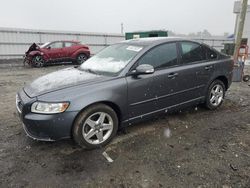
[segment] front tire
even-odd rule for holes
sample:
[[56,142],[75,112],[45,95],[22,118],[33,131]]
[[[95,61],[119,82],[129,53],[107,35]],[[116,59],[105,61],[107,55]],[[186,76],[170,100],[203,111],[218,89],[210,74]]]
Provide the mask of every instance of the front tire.
[[77,55],[76,59],[76,63],[79,65],[80,65],[85,62],[88,58],[86,54],[80,53],[82,54]]
[[118,120],[116,112],[110,107],[106,105],[102,104],[98,104],[89,107],[78,115],[73,127],[73,137],[76,143],[82,147],[84,147],[88,149],[92,149],[102,147],[109,143],[116,134],[117,133],[118,125]]
[[218,80],[214,80],[210,85],[206,96],[206,100],[205,105],[208,109],[213,110],[214,110],[220,106],[223,102],[225,95],[225,85],[222,81]]
[[44,66],[45,64],[45,62],[42,56],[40,55],[35,55],[32,60],[32,66],[38,68],[40,68]]

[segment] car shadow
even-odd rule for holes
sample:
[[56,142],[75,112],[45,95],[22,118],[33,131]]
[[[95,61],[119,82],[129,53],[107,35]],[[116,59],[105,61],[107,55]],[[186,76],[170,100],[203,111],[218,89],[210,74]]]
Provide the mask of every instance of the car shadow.
[[[148,118],[138,123],[133,124],[130,126],[118,130],[117,137],[122,138],[127,136],[125,135],[132,134],[133,136],[133,132],[147,128],[158,124],[163,121],[167,120],[169,118],[174,118],[185,119],[186,115],[191,115],[197,113],[201,113],[209,111],[200,106],[192,106],[194,107],[189,107],[182,110],[176,111],[174,111],[170,113],[158,115],[154,117]],[[29,138],[27,138],[27,144],[31,145],[33,147],[40,147],[42,150],[47,147],[51,149],[58,148],[66,148],[74,150],[78,150],[91,151],[85,148],[81,148],[80,146],[76,145],[73,139],[66,139],[50,142],[46,142],[33,140]],[[101,151],[105,150],[105,147],[99,147],[101,148],[97,148],[97,150],[101,150]]]
[[227,101],[226,104],[215,110],[211,111],[207,109],[201,105],[189,107],[181,110],[175,111],[165,114],[158,115],[144,120],[138,123],[132,124],[132,125],[122,129],[119,129],[117,135],[110,144],[104,147],[97,148],[94,150],[89,150],[85,148],[82,148],[75,143],[72,139],[59,140],[54,142],[45,142],[33,140],[29,138],[26,139],[26,144],[32,148],[36,148],[36,150],[45,150],[56,151],[60,150],[62,154],[68,154],[76,152],[74,151],[81,152],[92,152],[96,153],[97,152],[101,153],[109,147],[125,142],[131,138],[131,137],[138,136],[146,132],[155,131],[155,129],[165,127],[169,127],[168,121],[172,119],[177,119],[180,121],[188,121],[190,117],[192,120],[194,115],[200,114],[201,115],[205,114],[209,115],[215,113],[219,111],[227,110],[228,103],[231,107],[231,101]]

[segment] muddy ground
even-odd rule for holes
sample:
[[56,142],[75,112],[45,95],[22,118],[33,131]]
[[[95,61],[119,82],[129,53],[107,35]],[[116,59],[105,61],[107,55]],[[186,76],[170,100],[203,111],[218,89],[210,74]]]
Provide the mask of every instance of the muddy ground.
[[[24,84],[41,75],[66,67],[60,66],[47,67],[39,69],[25,68],[16,62],[9,64],[2,62],[0,66],[0,104],[1,108],[0,117],[0,187],[113,187],[117,188],[136,187],[200,187],[250,187],[250,88],[247,83],[233,83],[227,94],[223,105],[217,111],[209,111],[199,106],[190,108],[185,110],[160,117],[134,126],[127,129],[127,133],[121,133],[105,148],[89,151],[80,148],[70,140],[60,141],[51,143],[34,141],[27,137],[24,132],[15,111],[15,94]],[[104,150],[113,160],[111,164],[103,155]]]

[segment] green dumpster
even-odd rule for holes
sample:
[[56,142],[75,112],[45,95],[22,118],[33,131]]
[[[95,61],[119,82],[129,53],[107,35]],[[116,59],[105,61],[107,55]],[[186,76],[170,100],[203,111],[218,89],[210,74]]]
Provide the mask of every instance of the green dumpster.
[[125,36],[126,40],[133,39],[141,38],[152,37],[166,37],[168,36],[168,32],[163,30],[154,30],[152,31],[147,31],[131,32],[125,33]]

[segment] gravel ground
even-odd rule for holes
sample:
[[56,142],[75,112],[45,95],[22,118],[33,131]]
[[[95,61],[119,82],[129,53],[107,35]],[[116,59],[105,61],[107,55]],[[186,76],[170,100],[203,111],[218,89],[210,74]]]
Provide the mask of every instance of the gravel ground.
[[[199,106],[163,116],[136,125],[127,129],[126,133],[119,133],[112,143],[104,148],[88,151],[80,148],[70,140],[60,141],[51,143],[34,141],[28,138],[24,132],[15,111],[15,93],[26,83],[39,76],[69,66],[57,66],[35,69],[20,66],[21,62],[9,64],[0,62],[0,104],[1,108],[0,119],[0,187],[118,187],[122,188],[131,187],[201,187],[250,187],[250,88],[247,83],[233,83],[227,94],[223,105],[217,111],[209,111]],[[114,162],[109,162],[103,155],[103,151],[107,153]]]

